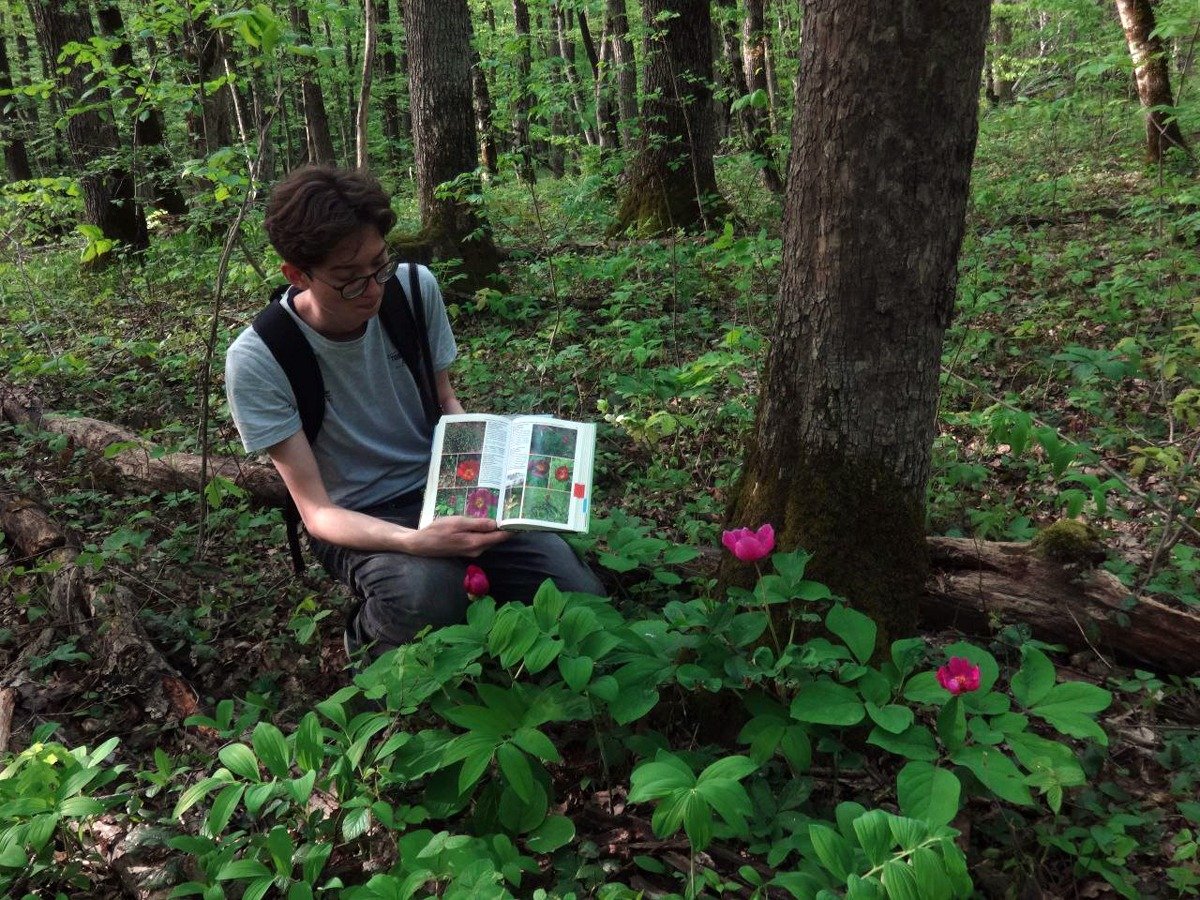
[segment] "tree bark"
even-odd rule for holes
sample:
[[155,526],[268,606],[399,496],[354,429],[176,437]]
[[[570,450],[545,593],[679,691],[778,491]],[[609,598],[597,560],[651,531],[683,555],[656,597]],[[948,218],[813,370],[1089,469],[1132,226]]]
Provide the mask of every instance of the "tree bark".
[[144,94],[144,80],[140,69],[136,66],[132,47],[128,41],[120,8],[115,2],[105,0],[98,5],[97,20],[102,35],[118,41],[112,52],[112,62],[122,82],[117,98],[130,104],[130,113],[125,117],[134,121],[133,171],[138,200],[171,215],[184,215],[187,211],[187,203],[179,186],[173,164],[165,145],[165,130],[162,112],[156,105],[137,99]]
[[567,22],[567,13],[558,2],[552,2],[551,11],[555,32],[557,47],[563,73],[566,79],[579,131],[588,145],[595,145],[597,141],[596,134],[589,121],[589,111],[583,99],[581,81],[576,65],[576,49],[569,32]]
[[617,216],[616,231],[634,228],[643,233],[658,233],[669,229],[708,230],[710,212],[719,201],[713,161],[712,66],[709,0],[644,0],[643,11],[648,29],[645,43],[643,76],[644,84],[643,132]]
[[1174,102],[1170,85],[1167,58],[1160,38],[1154,33],[1155,17],[1150,0],[1117,0],[1117,8],[1135,69],[1135,75],[1140,103],[1146,115],[1146,154],[1149,161],[1158,162],[1168,147],[1174,146],[1187,152],[1187,145],[1173,113]]
[[767,127],[773,129],[776,116],[772,106],[776,100],[774,87],[769,77],[770,71],[768,67],[768,37],[765,25],[764,0],[746,0],[742,34],[742,55],[748,93],[761,90],[768,99],[767,110]]
[[369,152],[369,112],[376,43],[375,3],[371,0],[363,0],[364,20],[363,54],[356,122],[356,164],[359,169],[370,169]]
[[530,118],[532,106],[532,98],[529,88],[532,66],[532,45],[529,11],[525,0],[513,0],[514,27],[517,36],[513,134],[514,147],[518,160],[518,176],[524,182],[533,183],[536,179],[530,130]]
[[397,144],[401,136],[400,111],[398,96],[399,86],[397,82],[397,60],[395,50],[396,35],[392,23],[390,0],[376,0],[376,16],[378,24],[378,34],[380,82],[378,94],[380,98],[383,114],[383,128],[389,160],[394,164],[397,158]]
[[218,78],[223,72],[223,62],[219,35],[206,21],[189,18],[184,27],[184,55],[190,63],[190,79],[197,94],[196,111],[189,111],[187,115],[188,129],[198,155],[207,155],[232,144],[232,137],[229,92],[219,90],[212,93],[205,88],[206,84]]
[[[811,573],[879,623],[887,639],[912,632],[927,568],[924,534],[925,488],[935,427],[943,335],[952,315],[971,164],[977,135],[978,95],[989,13],[989,0],[942,0],[882,6],[861,0],[815,0],[806,7],[801,40],[801,71],[785,208],[784,249],[779,298],[753,436],[727,520],[742,526],[772,521],[783,549],[801,546],[813,553]],[[733,579],[737,570],[727,565],[722,576]]]
[[[313,164],[334,164],[336,159],[324,98],[319,79],[317,60],[312,55],[298,58],[298,63],[305,121],[306,140],[308,161]],[[293,2],[290,7],[291,23],[300,44],[312,49],[312,33],[308,10],[301,2]]]
[[[88,108],[70,115],[67,121],[66,136],[72,163],[79,175],[84,201],[86,222],[100,229],[105,237],[136,250],[147,248],[148,240],[144,215],[135,198],[133,178],[123,162],[115,158],[121,149],[116,127],[99,114],[99,107],[107,104],[108,94],[104,88],[94,87],[87,99]],[[51,0],[30,0],[28,6],[44,50],[51,60],[57,60],[66,45],[74,41],[87,45],[95,36],[87,8],[78,4],[65,6]],[[55,76],[58,87],[69,99],[67,105],[81,101],[87,89],[80,66],[67,64]]]
[[614,150],[619,146],[617,126],[617,114],[613,88],[615,83],[612,52],[607,30],[608,25],[607,18],[603,21],[599,52],[591,33],[585,12],[581,8],[578,12],[578,18],[581,40],[593,74],[593,106],[596,122],[596,138],[602,153]]
[[[757,106],[749,102],[743,102],[737,114],[741,132],[747,149],[759,170],[764,186],[775,195],[782,195],[784,187],[769,140],[770,136],[770,123],[763,106]],[[739,98],[748,98],[752,92],[738,47],[738,43],[731,27],[721,27],[723,50],[729,64],[734,95]],[[735,6],[735,0],[720,0],[720,5],[730,8]]]
[[476,129],[480,143],[480,163],[490,176],[496,176],[499,172],[497,139],[493,119],[493,113],[489,86],[478,49],[472,41],[471,61],[472,98],[476,124]]
[[[404,7],[410,69],[410,85],[419,200],[423,229],[420,241],[438,256],[461,259],[471,291],[498,270],[498,257],[487,223],[465,195],[479,190],[475,172],[478,158],[471,85],[471,27],[467,0],[409,0]],[[469,183],[439,196],[438,187],[461,177]]]
[[618,107],[620,119],[619,125],[621,145],[627,148],[634,147],[640,121],[637,93],[637,69],[633,46],[628,34],[628,22],[625,0],[606,0],[605,31],[610,42],[612,66],[616,74]]
[[1011,64],[1006,57],[1012,43],[1012,23],[1008,18],[1001,16],[995,19],[992,30],[992,43],[989,64],[988,97],[996,105],[1007,105],[1012,103],[1014,99],[1013,89],[1014,84],[1009,72]]
[[6,45],[5,23],[0,19],[0,142],[3,146],[7,177],[9,181],[23,181],[32,178],[32,170],[30,166],[24,138],[25,131],[20,114],[20,104],[16,95],[3,96],[3,92],[10,91],[14,87]]

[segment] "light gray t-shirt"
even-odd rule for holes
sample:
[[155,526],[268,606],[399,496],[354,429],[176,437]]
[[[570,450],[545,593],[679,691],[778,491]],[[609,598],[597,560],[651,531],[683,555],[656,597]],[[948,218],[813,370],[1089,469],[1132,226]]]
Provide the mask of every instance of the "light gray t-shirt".
[[[334,504],[352,509],[362,509],[423,486],[429,465],[432,433],[427,424],[417,386],[405,362],[384,331],[377,315],[368,321],[365,334],[351,341],[334,341],[320,335],[297,316],[291,302],[292,289],[283,302],[310,343],[321,368],[326,397],[324,419],[313,450],[323,481]],[[284,371],[255,330],[248,326],[232,343],[226,355],[226,390],[232,415],[247,453],[257,452],[289,438],[303,428],[294,395]],[[426,267],[420,267],[420,282],[434,370],[439,373],[453,363],[457,350],[436,278]],[[407,266],[402,266],[397,276],[407,296]]]

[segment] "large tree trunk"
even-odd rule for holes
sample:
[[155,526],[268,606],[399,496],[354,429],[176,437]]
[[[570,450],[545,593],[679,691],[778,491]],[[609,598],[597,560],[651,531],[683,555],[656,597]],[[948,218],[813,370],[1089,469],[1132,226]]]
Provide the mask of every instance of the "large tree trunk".
[[648,29],[645,42],[643,132],[617,217],[616,231],[634,228],[644,233],[655,233],[674,228],[707,229],[715,199],[719,202],[713,160],[713,146],[711,26],[709,0],[644,0],[643,12]]
[[622,147],[633,148],[639,125],[639,111],[637,93],[637,71],[633,46],[629,36],[628,21],[625,0],[606,0],[605,29],[611,48],[612,67],[616,73],[618,106],[620,119],[619,127]]
[[1151,162],[1159,161],[1168,147],[1174,146],[1187,151],[1187,146],[1173,113],[1174,103],[1170,85],[1167,58],[1160,38],[1154,33],[1155,19],[1150,0],[1117,0],[1117,8],[1134,65],[1139,99],[1146,116],[1146,155]]
[[466,0],[410,0],[404,4],[410,71],[410,84],[419,200],[423,229],[422,241],[437,256],[461,259],[472,290],[497,270],[498,258],[488,225],[463,194],[476,192],[477,186],[467,191],[455,189],[445,196],[437,196],[439,186],[465,176],[472,180],[478,159],[471,86],[471,25]]
[[[770,133],[770,120],[765,106],[757,106],[750,102],[743,102],[737,114],[745,145],[759,169],[764,186],[774,194],[783,194],[784,183],[777,167],[775,157],[769,143]],[[736,97],[747,98],[753,91],[747,78],[745,65],[739,50],[737,39],[731,26],[721,28],[724,53],[728,61],[731,74],[733,92]],[[735,7],[735,0],[720,0],[720,5],[728,8]]]
[[98,5],[97,20],[102,35],[117,41],[112,52],[112,61],[121,81],[118,97],[131,103],[129,117],[134,123],[133,170],[136,181],[135,188],[139,201],[172,215],[184,215],[187,211],[187,204],[179,185],[174,167],[165,146],[165,130],[162,112],[156,105],[136,99],[144,95],[144,81],[141,71],[135,64],[133,50],[127,38],[120,8],[116,3],[108,0]]
[[[298,59],[305,121],[308,162],[315,164],[333,164],[336,159],[325,103],[319,80],[316,57],[306,56]],[[301,44],[311,47],[313,43],[308,9],[300,2],[293,2],[290,7],[291,23]]]
[[[87,108],[69,116],[66,133],[69,151],[82,188],[86,222],[99,228],[105,237],[135,249],[149,246],[144,215],[135,198],[133,178],[123,162],[115,158],[121,149],[116,127],[101,114],[98,107],[107,104],[108,92],[91,85]],[[30,0],[29,7],[44,51],[51,60],[57,60],[69,42],[89,44],[95,36],[87,7],[81,4],[61,5],[53,0]],[[85,84],[81,66],[67,65],[64,71],[56,73],[57,87],[69,97],[71,103],[80,102],[89,86]]]
[[880,6],[861,0],[815,0],[806,7],[801,40],[801,74],[785,208],[784,261],[772,345],[762,383],[756,425],[728,520],[739,525],[773,522],[784,548],[804,547],[814,554],[811,573],[874,618],[891,637],[912,631],[927,568],[924,534],[925,488],[935,427],[943,335],[952,315],[970,171],[977,133],[978,96],[989,11],[989,0],[941,0]]
[[24,130],[19,111],[20,107],[14,95],[4,95],[14,87],[7,52],[4,20],[0,20],[0,142],[3,146],[7,179],[11,181],[21,181],[33,178],[25,145]]

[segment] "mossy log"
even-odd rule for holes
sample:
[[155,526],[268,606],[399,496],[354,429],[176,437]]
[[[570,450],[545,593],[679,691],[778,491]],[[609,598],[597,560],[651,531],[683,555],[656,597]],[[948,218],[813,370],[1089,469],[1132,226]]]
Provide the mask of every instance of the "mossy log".
[[0,495],[0,532],[4,533],[10,557],[30,567],[38,564],[49,587],[49,610],[38,633],[24,641],[20,652],[7,666],[0,679],[4,685],[22,695],[22,688],[35,682],[29,671],[31,660],[51,650],[55,644],[73,640],[91,656],[90,669],[104,681],[106,694],[126,697],[137,705],[140,715],[157,724],[181,720],[196,711],[195,693],[149,639],[138,618],[139,600],[130,590],[117,583],[97,579],[78,563],[79,547],[45,511],[27,498]]
[[[10,387],[0,381],[0,418],[13,424],[26,424],[45,431],[66,436],[73,447],[87,451],[93,460],[93,474],[106,486],[127,490],[154,490],[168,492],[199,488],[201,483],[202,459],[199,454],[180,452],[166,453],[123,427],[87,417],[74,417],[42,412],[41,405],[31,393]],[[220,476],[241,487],[264,504],[279,505],[285,501],[285,490],[273,467],[232,457],[210,456],[207,461],[207,477]]]

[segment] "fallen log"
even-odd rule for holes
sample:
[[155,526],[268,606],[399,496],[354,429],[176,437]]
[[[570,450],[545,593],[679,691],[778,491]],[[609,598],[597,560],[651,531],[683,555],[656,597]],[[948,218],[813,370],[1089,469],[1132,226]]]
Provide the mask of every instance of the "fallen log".
[[131,591],[118,583],[98,581],[78,564],[79,548],[39,506],[24,498],[0,495],[0,528],[10,549],[10,558],[30,567],[37,564],[49,586],[49,609],[37,634],[25,642],[20,653],[0,675],[7,703],[15,698],[9,693],[33,682],[29,669],[32,659],[49,651],[55,643],[74,639],[90,656],[95,671],[105,682],[107,696],[123,696],[135,702],[147,718],[157,724],[181,720],[195,711],[194,692],[148,638],[138,618],[138,600]]
[[951,625],[973,634],[989,634],[1000,624],[1025,623],[1037,639],[1065,644],[1073,650],[1089,649],[1102,655],[1108,652],[1126,662],[1140,663],[1158,672],[1188,675],[1200,672],[1200,612],[1170,605],[1149,597],[1135,597],[1115,576],[1084,561],[1063,561],[1044,554],[1036,543],[982,542],[965,538],[930,537],[932,571],[921,606],[922,622],[937,625]]
[[[199,454],[163,451],[124,427],[86,417],[74,417],[42,412],[40,402],[27,391],[0,382],[0,413],[5,421],[32,426],[44,431],[66,436],[72,446],[87,451],[94,462],[94,470],[99,480],[106,485],[124,490],[152,490],[170,492],[199,488],[201,484],[202,459]],[[217,475],[242,488],[260,504],[282,505],[286,491],[273,467],[238,458],[209,456],[206,481]]]

